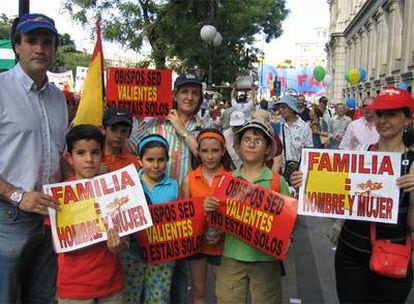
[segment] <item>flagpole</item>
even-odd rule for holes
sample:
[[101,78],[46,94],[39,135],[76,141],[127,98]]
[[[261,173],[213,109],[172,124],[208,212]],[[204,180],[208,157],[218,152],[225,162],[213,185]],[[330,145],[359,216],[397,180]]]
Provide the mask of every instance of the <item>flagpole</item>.
[[101,29],[100,18],[98,18],[96,22],[96,25],[97,39],[99,39],[100,49],[101,47],[102,52],[101,69],[102,73],[101,77],[102,83],[102,95],[104,98],[105,100],[106,93],[105,84],[104,71],[105,73],[104,66],[104,62],[103,51],[101,35]]

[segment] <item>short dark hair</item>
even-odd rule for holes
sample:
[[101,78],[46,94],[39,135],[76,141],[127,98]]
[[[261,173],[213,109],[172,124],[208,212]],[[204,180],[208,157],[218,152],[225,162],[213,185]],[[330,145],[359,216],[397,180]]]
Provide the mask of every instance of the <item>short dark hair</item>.
[[322,102],[327,103],[328,102],[328,98],[324,96],[322,96],[319,100],[319,102]]
[[103,152],[104,146],[104,136],[101,130],[97,127],[93,125],[84,124],[73,127],[66,135],[66,140],[67,148],[70,154],[72,153],[75,143],[81,140],[94,140],[98,142]]

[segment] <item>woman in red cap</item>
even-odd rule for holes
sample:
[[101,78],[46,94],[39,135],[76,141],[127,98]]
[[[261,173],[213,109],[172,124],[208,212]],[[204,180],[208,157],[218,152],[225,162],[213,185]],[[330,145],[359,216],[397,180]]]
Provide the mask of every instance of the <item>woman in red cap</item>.
[[[404,303],[412,286],[413,276],[411,261],[409,262],[407,274],[404,278],[394,278],[379,274],[370,269],[370,261],[372,252],[371,239],[371,222],[361,221],[346,220],[339,237],[335,258],[336,281],[338,298],[341,303]],[[389,240],[393,243],[405,244],[407,240],[407,232],[414,229],[414,221],[413,211],[410,207],[410,193],[414,193],[414,180],[413,169],[411,165],[414,159],[414,152],[408,148],[414,143],[413,133],[410,127],[414,108],[414,101],[408,92],[394,87],[387,87],[375,98],[374,103],[367,107],[375,111],[375,123],[379,136],[379,141],[375,144],[368,147],[369,151],[394,152],[402,154],[401,175],[397,183],[401,190],[398,219],[398,223],[394,225],[378,223],[375,224],[376,234],[376,239],[384,239]],[[408,241],[411,242],[411,233]]]
[[[401,153],[401,176],[397,181],[397,185],[401,188],[398,219],[397,224],[389,224],[375,223],[375,229],[372,234],[378,240],[387,240],[389,244],[409,245],[406,249],[408,258],[411,257],[411,231],[414,231],[414,202],[410,202],[410,195],[414,193],[414,152],[408,148],[414,143],[414,134],[410,127],[414,110],[414,100],[408,92],[394,87],[386,87],[367,108],[375,111],[375,123],[379,136],[378,142],[366,148],[370,151]],[[406,275],[398,278],[380,274],[370,269],[370,261],[372,253],[371,236],[371,223],[367,221],[346,220],[339,236],[335,259],[336,282],[338,298],[340,303],[404,303],[410,291],[413,280],[413,273],[411,259],[408,264],[408,269]],[[292,173],[291,181],[292,185],[297,188],[302,184],[303,174],[299,171]]]

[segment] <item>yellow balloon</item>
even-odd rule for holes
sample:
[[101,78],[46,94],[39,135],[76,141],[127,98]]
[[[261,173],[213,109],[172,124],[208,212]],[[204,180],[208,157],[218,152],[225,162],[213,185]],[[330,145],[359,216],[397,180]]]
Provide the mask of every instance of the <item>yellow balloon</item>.
[[360,80],[360,75],[361,77],[359,70],[354,68],[349,71],[349,80],[351,84],[357,84]]

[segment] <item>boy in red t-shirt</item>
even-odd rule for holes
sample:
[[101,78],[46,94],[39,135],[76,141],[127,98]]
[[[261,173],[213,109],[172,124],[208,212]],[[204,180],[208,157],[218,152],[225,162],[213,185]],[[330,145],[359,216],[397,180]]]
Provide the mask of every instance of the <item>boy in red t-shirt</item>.
[[[119,258],[119,254],[127,248],[128,244],[127,240],[120,238],[113,229],[109,229],[107,242],[100,243],[81,249],[71,252],[58,255],[58,265],[57,292],[59,304],[72,304],[89,302],[98,303],[123,303],[123,270]],[[78,125],[70,130],[66,137],[66,141],[69,154],[68,159],[69,164],[73,167],[74,175],[70,180],[92,178],[98,174],[102,159],[102,154],[104,142],[104,137],[101,131],[97,127],[90,125]]]
[[138,170],[139,166],[137,156],[131,153],[127,152],[127,141],[132,130],[132,116],[126,109],[113,107],[107,109],[104,114],[103,121],[103,125],[105,129],[105,140],[103,161],[110,172],[120,169],[130,164],[134,164]]

